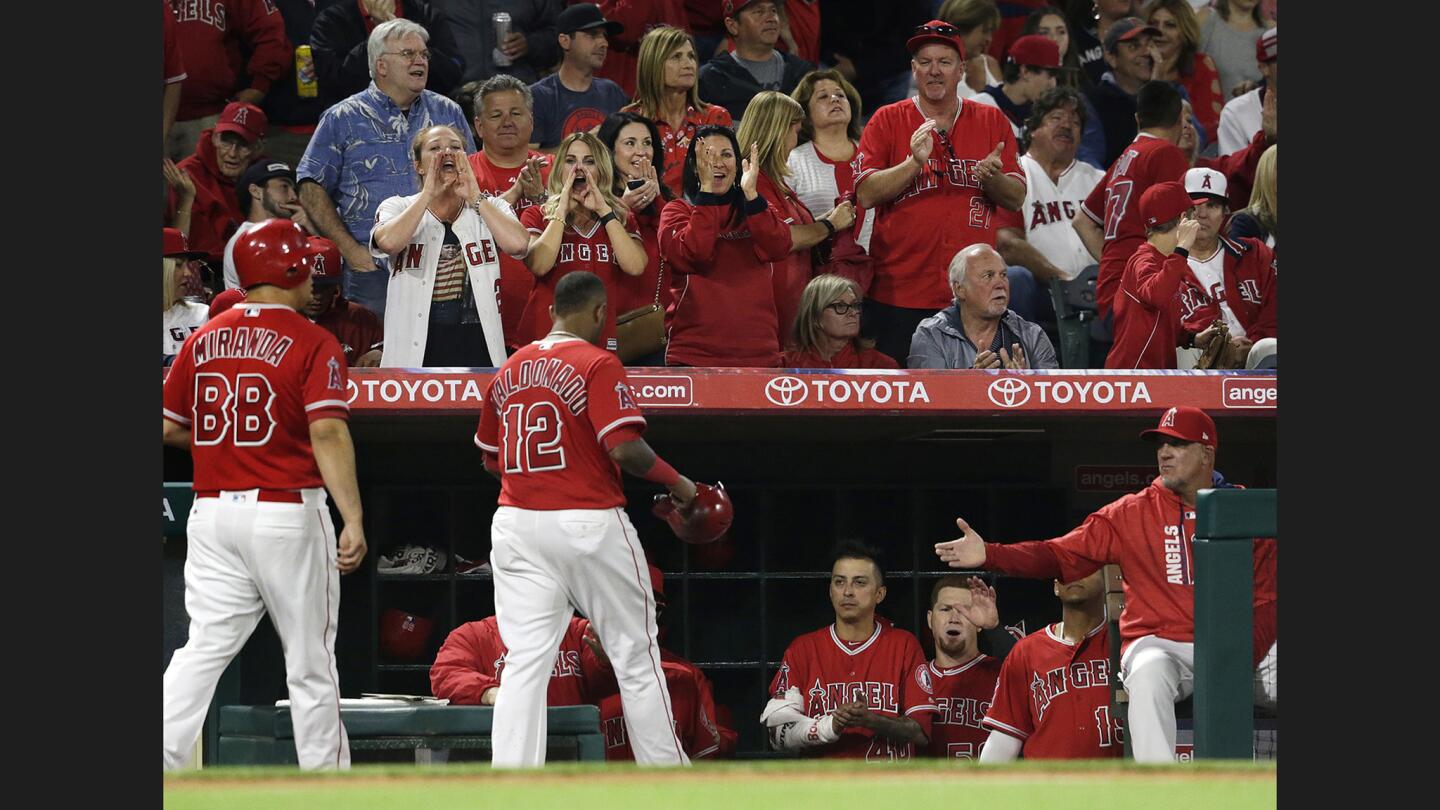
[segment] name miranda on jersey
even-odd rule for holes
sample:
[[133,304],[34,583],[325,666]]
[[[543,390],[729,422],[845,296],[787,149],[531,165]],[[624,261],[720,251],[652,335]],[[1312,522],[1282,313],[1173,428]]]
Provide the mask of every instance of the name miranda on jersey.
[[503,408],[509,397],[518,391],[533,387],[541,387],[553,390],[574,416],[586,411],[588,399],[585,379],[569,364],[558,358],[539,358],[523,361],[518,368],[518,383],[515,379],[516,368],[505,369],[495,382],[491,391],[492,397],[499,407]]
[[193,351],[194,365],[198,367],[211,360],[224,359],[254,359],[278,367],[294,341],[288,336],[283,337],[270,328],[242,326],[238,327],[220,327],[196,337]]

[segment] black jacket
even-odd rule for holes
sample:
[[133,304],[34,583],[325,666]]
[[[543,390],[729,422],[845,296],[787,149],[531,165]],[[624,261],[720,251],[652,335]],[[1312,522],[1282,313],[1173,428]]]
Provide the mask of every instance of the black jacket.
[[[367,51],[369,34],[357,2],[340,2],[324,9],[316,15],[310,38],[319,84],[319,98],[325,108],[367,88],[371,81]],[[430,36],[426,48],[431,52],[427,89],[448,97],[460,83],[464,62],[458,55],[448,23],[423,0],[401,0],[402,17],[422,25]]]
[[[699,75],[699,95],[702,101],[712,104],[718,104],[726,108],[738,125],[747,105],[756,94],[766,89],[760,86],[749,72],[727,52],[716,56],[702,66]],[[794,89],[805,74],[815,69],[814,64],[780,51],[783,62],[782,80],[779,92],[788,94]]]
[[1134,140],[1137,134],[1137,125],[1135,117],[1137,107],[1135,97],[1126,93],[1108,77],[1092,87],[1087,94],[1103,126],[1105,147],[1104,166],[1112,165],[1121,152]]
[[[321,97],[303,98],[298,96],[294,64],[284,76],[273,84],[261,105],[265,112],[271,125],[288,125],[292,126],[315,125],[328,105]],[[294,46],[309,44],[312,29],[318,12],[338,3],[344,3],[350,0],[318,0],[312,5],[310,0],[273,0],[283,19],[287,37]]]

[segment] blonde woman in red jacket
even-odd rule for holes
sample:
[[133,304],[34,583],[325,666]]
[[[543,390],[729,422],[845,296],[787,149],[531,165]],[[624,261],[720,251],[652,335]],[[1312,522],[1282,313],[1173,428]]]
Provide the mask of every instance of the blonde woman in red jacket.
[[668,202],[660,218],[660,251],[672,273],[674,301],[667,313],[667,365],[748,367],[778,367],[781,343],[772,284],[773,263],[786,260],[791,248],[791,231],[773,204],[758,194],[759,162],[757,149],[752,143],[749,158],[742,161],[734,133],[725,126],[702,126],[688,150],[683,172],[685,198]]

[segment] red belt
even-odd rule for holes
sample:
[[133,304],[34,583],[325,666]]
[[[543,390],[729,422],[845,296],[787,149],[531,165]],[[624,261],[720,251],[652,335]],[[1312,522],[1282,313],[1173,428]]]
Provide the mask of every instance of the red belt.
[[[257,492],[256,501],[263,502],[299,503],[304,502],[302,493],[290,490],[268,490],[262,489]],[[221,492],[217,490],[209,490],[201,491],[197,490],[194,494],[195,499],[206,498],[218,498]]]

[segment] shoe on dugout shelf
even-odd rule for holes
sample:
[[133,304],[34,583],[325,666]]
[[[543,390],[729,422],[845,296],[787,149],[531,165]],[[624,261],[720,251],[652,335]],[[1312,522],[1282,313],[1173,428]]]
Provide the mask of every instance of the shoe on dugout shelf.
[[406,575],[418,575],[444,572],[448,558],[444,551],[424,546],[408,544],[395,549],[391,555],[381,555],[378,564],[378,571],[385,574]]
[[458,575],[467,576],[488,576],[492,574],[490,564],[486,561],[471,561],[457,554],[455,556],[455,571]]

